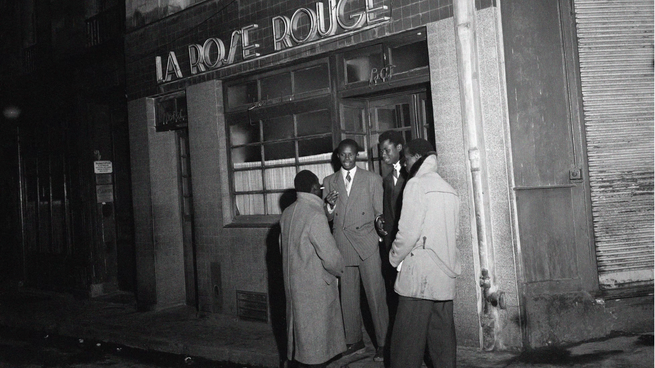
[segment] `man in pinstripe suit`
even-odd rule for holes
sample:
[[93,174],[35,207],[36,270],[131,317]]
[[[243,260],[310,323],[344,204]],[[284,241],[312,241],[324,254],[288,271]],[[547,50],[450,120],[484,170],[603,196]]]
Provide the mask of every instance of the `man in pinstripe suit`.
[[328,219],[333,222],[333,235],[345,261],[346,268],[341,281],[341,297],[347,348],[345,354],[362,353],[364,349],[360,303],[360,279],[365,290],[375,332],[377,347],[374,360],[382,361],[388,326],[388,307],[386,303],[386,292],[381,270],[381,260],[379,252],[379,239],[374,223],[382,214],[383,189],[381,177],[375,173],[356,167],[358,143],[351,139],[346,139],[339,143],[338,152],[341,170],[325,178],[323,183]]

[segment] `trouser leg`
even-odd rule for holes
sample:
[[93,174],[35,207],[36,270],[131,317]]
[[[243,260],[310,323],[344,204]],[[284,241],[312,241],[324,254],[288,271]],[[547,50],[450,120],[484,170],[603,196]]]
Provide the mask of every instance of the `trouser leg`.
[[419,368],[422,364],[432,301],[399,296],[398,307],[391,337],[391,350],[390,352],[391,368]]
[[360,302],[360,269],[356,266],[347,266],[341,279],[341,298],[343,319],[346,341],[347,344],[352,344],[362,340],[362,320]]
[[436,301],[432,306],[430,313],[430,319],[427,336],[427,344],[430,357],[436,367],[443,368],[452,368],[456,367],[456,354],[457,350],[456,341],[456,334],[453,313],[453,300],[448,301]]
[[378,253],[374,254],[361,262],[359,268],[360,274],[365,291],[369,308],[371,312],[371,316],[376,336],[376,342],[378,347],[385,346],[387,337],[389,319],[389,315],[386,297],[386,292],[384,280],[382,276],[381,261]]
[[387,303],[389,312],[389,328],[391,328],[397,307],[398,299],[398,294],[394,290],[394,286],[397,273],[396,269],[390,264],[388,256],[392,241],[385,237],[385,246],[381,247],[380,253],[382,265],[382,274],[385,282]]

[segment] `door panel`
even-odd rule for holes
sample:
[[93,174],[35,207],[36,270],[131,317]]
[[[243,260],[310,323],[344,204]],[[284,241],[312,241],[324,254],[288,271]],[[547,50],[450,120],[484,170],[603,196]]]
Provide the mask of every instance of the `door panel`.
[[[367,157],[374,170],[384,176],[392,169],[382,162],[379,150],[378,140],[381,133],[388,130],[401,131],[406,142],[416,138],[425,138],[434,145],[434,126],[431,117],[429,102],[426,98],[427,94],[424,90],[400,94],[396,93],[377,97],[344,100],[341,104],[341,119],[362,119],[362,131],[357,138],[359,144],[365,143]],[[345,135],[342,130],[342,138],[353,138],[352,131]],[[353,128],[352,122],[349,126]]]
[[191,184],[192,185],[190,166],[188,129],[180,129],[176,131],[178,142],[179,166],[180,193],[182,217],[183,221],[183,245],[186,293],[186,301],[187,305],[197,306],[196,266],[194,241],[193,236],[193,205]]

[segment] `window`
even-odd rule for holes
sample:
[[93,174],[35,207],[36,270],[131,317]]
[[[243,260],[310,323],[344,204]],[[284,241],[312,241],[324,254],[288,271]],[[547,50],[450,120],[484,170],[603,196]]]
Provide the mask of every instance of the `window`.
[[336,119],[333,109],[333,98],[330,93],[329,72],[327,60],[289,70],[261,76],[226,86],[228,137],[230,152],[233,208],[235,216],[262,215],[278,215],[282,212],[281,200],[284,194],[293,188],[293,180],[297,172],[306,169],[315,173],[321,179],[334,172],[331,163],[333,148],[333,123]]
[[[321,181],[333,172],[339,162],[333,151],[340,139],[352,138],[359,144],[358,166],[384,174],[388,168],[380,162],[377,139],[380,133],[390,129],[401,131],[407,140],[423,136],[434,144],[434,126],[432,121],[427,50],[424,32],[414,31],[399,36],[395,36],[372,45],[357,46],[318,60],[228,81],[224,85],[230,206],[231,212],[224,211],[229,223],[248,226],[269,225],[292,199],[293,180],[298,172],[305,169],[311,170]],[[382,74],[387,77],[374,82],[370,79],[382,70],[390,70],[391,61],[395,66],[393,77],[387,71]]]

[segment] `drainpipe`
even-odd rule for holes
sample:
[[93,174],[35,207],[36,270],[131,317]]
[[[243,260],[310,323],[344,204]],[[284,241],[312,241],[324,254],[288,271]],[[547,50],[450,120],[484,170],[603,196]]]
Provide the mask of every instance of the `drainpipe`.
[[497,308],[504,308],[504,293],[498,291],[495,282],[495,267],[491,226],[489,190],[483,123],[483,114],[480,93],[480,73],[477,48],[476,30],[475,0],[454,0],[453,7],[461,105],[463,124],[464,144],[468,154],[468,167],[471,181],[474,215],[471,220],[475,231],[472,235],[477,244],[480,270],[480,284],[478,309],[480,320],[480,345],[485,350],[493,350],[496,345],[496,332],[500,327]]

